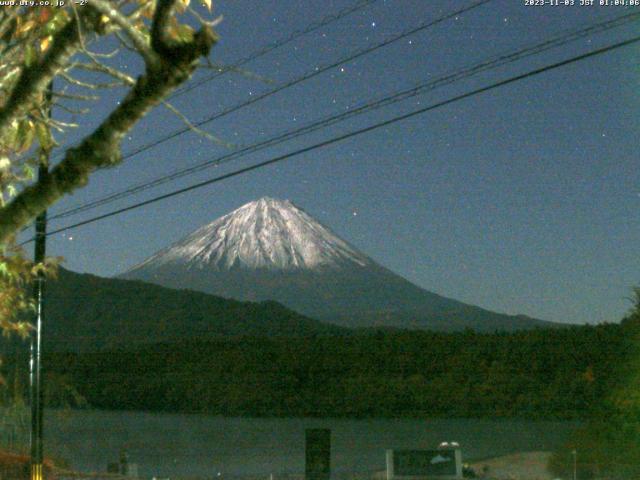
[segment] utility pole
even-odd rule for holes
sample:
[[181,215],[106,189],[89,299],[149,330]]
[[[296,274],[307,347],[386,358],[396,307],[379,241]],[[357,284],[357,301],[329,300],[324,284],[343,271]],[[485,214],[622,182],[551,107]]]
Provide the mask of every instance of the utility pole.
[[[31,418],[30,448],[31,480],[43,480],[43,398],[41,366],[42,329],[45,316],[45,292],[46,280],[45,273],[40,269],[37,274],[33,292],[36,309],[34,331],[31,336],[30,349],[30,396]],[[35,241],[34,260],[35,264],[44,263],[46,252],[47,213],[45,209],[35,220]],[[46,181],[49,171],[49,165],[50,145],[41,145],[39,155],[38,182]],[[51,117],[51,106],[53,90],[52,81],[47,88],[46,97],[47,116]]]

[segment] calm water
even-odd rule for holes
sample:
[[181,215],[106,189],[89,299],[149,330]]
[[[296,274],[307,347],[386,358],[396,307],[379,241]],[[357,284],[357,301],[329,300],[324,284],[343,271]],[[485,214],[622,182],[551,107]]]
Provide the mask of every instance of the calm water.
[[47,412],[45,419],[45,446],[47,454],[53,453],[69,460],[74,468],[86,471],[105,471],[107,463],[117,461],[121,448],[127,449],[130,463],[138,463],[140,476],[184,477],[188,476],[215,477],[219,471],[223,475],[242,475],[298,473],[304,471],[304,432],[306,428],[320,427],[332,429],[332,465],[335,472],[384,470],[384,451],[388,448],[434,448],[441,441],[457,441],[462,445],[464,458],[493,456],[516,451],[552,449],[562,443],[576,424],[565,422],[551,422],[472,420],[415,420],[411,419],[391,420],[287,419],[262,419],[230,418],[202,415],[164,414],[136,412],[89,411]]

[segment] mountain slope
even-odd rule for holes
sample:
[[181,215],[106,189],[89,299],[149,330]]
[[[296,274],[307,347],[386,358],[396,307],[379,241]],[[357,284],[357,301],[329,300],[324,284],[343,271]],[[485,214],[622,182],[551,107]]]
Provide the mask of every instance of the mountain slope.
[[327,334],[341,334],[344,329],[309,319],[274,302],[252,303],[225,299],[195,291],[170,289],[137,281],[104,278],[60,269],[59,279],[47,283],[47,310],[45,342],[55,350],[81,351],[128,347],[141,344],[213,339],[221,337],[249,335],[287,336]]
[[199,229],[169,247],[165,248],[123,274],[121,278],[136,279],[173,288],[187,288],[235,299],[256,301],[275,300],[305,315],[349,327],[385,326],[442,330],[456,330],[471,328],[481,331],[507,330],[551,326],[555,324],[522,316],[511,316],[492,312],[426,291],[376,263],[290,202],[264,198],[247,204]]

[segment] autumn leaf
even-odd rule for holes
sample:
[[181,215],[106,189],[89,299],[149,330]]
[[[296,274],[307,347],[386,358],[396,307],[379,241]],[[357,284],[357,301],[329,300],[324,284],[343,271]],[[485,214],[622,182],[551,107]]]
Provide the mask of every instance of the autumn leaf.
[[41,52],[42,52],[46,51],[49,46],[51,42],[52,38],[51,36],[48,36],[46,37],[40,41],[40,46]]
[[180,13],[184,13],[189,6],[190,4],[190,0],[178,0],[176,3],[176,10]]
[[40,24],[44,24],[49,21],[52,15],[52,10],[49,8],[43,8],[39,11],[38,16],[38,20]]
[[28,32],[34,27],[36,26],[36,22],[34,20],[30,19],[23,23],[21,23],[16,31],[16,35],[21,35]]

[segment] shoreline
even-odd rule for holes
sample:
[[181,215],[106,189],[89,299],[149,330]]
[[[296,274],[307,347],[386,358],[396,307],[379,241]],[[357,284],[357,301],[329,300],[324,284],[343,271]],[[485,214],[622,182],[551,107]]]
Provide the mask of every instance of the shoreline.
[[478,478],[482,478],[500,480],[551,480],[556,477],[548,471],[547,466],[552,453],[548,451],[525,451],[491,458],[483,460],[469,462],[468,465],[478,474]]

